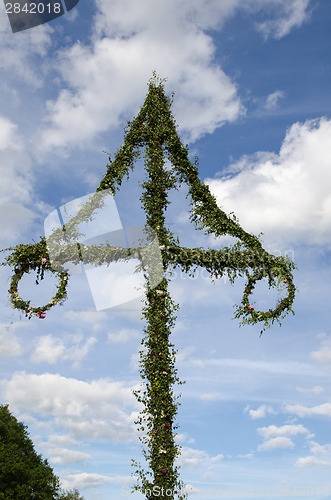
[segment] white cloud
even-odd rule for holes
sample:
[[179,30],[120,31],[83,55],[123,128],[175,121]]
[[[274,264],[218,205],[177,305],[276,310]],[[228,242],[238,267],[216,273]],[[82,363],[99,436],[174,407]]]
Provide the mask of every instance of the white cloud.
[[49,461],[54,464],[64,465],[80,463],[85,461],[91,457],[87,454],[83,452],[68,449],[64,448],[49,448],[48,451],[49,457]]
[[79,442],[68,435],[58,435],[54,434],[50,436],[49,437],[47,441],[46,446],[51,448],[58,447],[61,445],[75,445],[79,443]]
[[140,337],[142,335],[141,334],[138,330],[126,328],[124,328],[119,331],[115,333],[108,333],[107,338],[109,343],[124,343],[128,342],[131,338],[135,339]]
[[278,104],[279,99],[283,98],[284,97],[284,93],[285,92],[278,90],[274,92],[268,95],[268,96],[266,99],[264,107],[268,110],[272,110],[276,108]]
[[74,323],[81,322],[86,323],[95,332],[99,330],[102,326],[103,321],[107,319],[107,313],[93,309],[93,310],[74,311],[72,310],[65,312],[64,317],[68,320]]
[[15,334],[14,330],[17,325],[12,325],[11,324],[12,328],[8,327],[8,325],[4,324],[0,324],[0,357],[13,357],[21,355],[23,351],[19,340]]
[[1,178],[0,189],[0,206],[1,204],[0,216],[1,238],[12,242],[20,233],[28,228],[35,217],[34,213],[24,205],[31,201],[33,180],[31,172],[31,164],[30,160],[24,152],[24,143],[18,131],[17,125],[4,116],[0,116],[0,174]]
[[108,35],[116,35],[124,37],[141,30],[148,29],[150,25],[154,25],[155,32],[174,36],[178,28],[189,21],[200,29],[221,29],[226,21],[240,9],[253,13],[262,11],[266,17],[270,16],[269,24],[264,28],[257,24],[258,29],[266,34],[272,31],[276,34],[281,33],[283,37],[294,27],[300,26],[309,16],[308,8],[310,0],[293,0],[289,6],[287,0],[221,0],[204,0],[198,3],[193,3],[189,0],[184,0],[179,4],[174,0],[160,1],[157,5],[151,0],[147,0],[143,2],[129,0],[117,1],[97,0],[99,10],[95,23],[97,36]]
[[[83,343],[84,339],[82,335],[71,335],[67,337],[65,343],[62,339],[49,334],[49,335],[38,337],[35,344],[35,349],[31,356],[31,361],[35,363],[41,363],[43,362],[51,364],[55,364],[60,360],[64,360],[68,359],[74,361],[73,367],[77,368],[80,362],[88,353],[90,349],[97,341],[95,337],[90,337]],[[68,345],[71,340],[72,345]]]
[[304,426],[300,424],[301,425],[285,425],[278,427],[273,425],[266,427],[258,428],[258,433],[263,436],[264,439],[269,439],[275,437],[291,436],[295,436],[299,434],[309,434],[309,431]]
[[271,451],[280,448],[293,448],[294,444],[288,436],[295,436],[299,434],[305,434],[307,438],[314,436],[302,425],[284,425],[279,427],[272,425],[271,426],[259,428],[257,429],[258,433],[262,436],[265,442],[258,446],[258,451]]
[[211,36],[205,32],[211,29],[220,30],[228,19],[241,9],[253,15],[257,12],[270,19],[258,25],[258,29],[266,36],[282,38],[294,27],[299,26],[308,18],[307,8],[310,0],[294,0],[290,5],[284,0],[229,0],[220,2],[216,0],[206,0],[199,2],[168,0],[153,1],[121,0],[98,0],[95,5],[97,10],[92,22],[92,34],[89,45],[78,41],[72,46],[63,47],[56,60],[52,57],[52,69],[59,72],[64,85],[56,99],[48,101],[43,127],[37,133],[35,146],[41,154],[56,147],[62,153],[66,147],[87,147],[96,135],[118,125],[120,120],[137,112],[146,94],[146,83],[155,69],[161,77],[167,77],[169,89],[175,91],[174,113],[185,140],[191,142],[221,126],[226,122],[233,122],[245,112],[237,93],[236,85],[215,61],[215,46]]
[[277,437],[269,440],[258,446],[258,451],[272,451],[276,449],[283,448],[292,448],[294,447],[294,443],[289,438],[285,437]]
[[327,367],[331,369],[331,348],[328,346],[323,346],[320,350],[311,352],[310,355],[316,362]]
[[213,457],[204,451],[195,449],[188,447],[182,447],[180,456],[176,460],[180,466],[186,467],[195,468],[202,464],[207,465],[211,465],[219,462],[224,459],[224,454],[219,454]]
[[[198,349],[194,346],[188,346],[179,350],[176,356],[177,363],[183,363],[185,362],[190,363],[192,359],[191,358],[191,354],[197,350]],[[199,360],[197,360],[199,365],[203,367],[203,361]]]
[[[243,112],[234,85],[221,69],[211,64],[214,49],[210,37],[201,33],[196,33],[194,29],[186,29],[185,25],[178,28],[178,36],[173,38],[159,39],[147,30],[124,39],[114,38],[104,38],[95,42],[92,48],[86,47],[78,43],[61,57],[60,71],[69,88],[62,89],[57,101],[48,101],[47,106],[48,112],[43,128],[38,134],[38,149],[71,146],[85,147],[95,135],[117,125],[123,115],[135,114],[143,103],[147,91],[146,83],[151,76],[153,69],[157,70],[161,77],[167,76],[172,89],[176,91],[174,111],[181,128],[192,141],[204,134],[212,132],[226,121],[234,121]],[[136,83],[132,88],[132,78]]]
[[182,444],[186,441],[188,442],[186,443],[193,444],[195,441],[196,440],[190,437],[185,433],[179,433],[175,435],[175,442],[178,444]]
[[253,453],[248,453],[246,454],[240,454],[236,456],[239,458],[247,459],[251,459],[255,456],[254,455]]
[[321,334],[317,336],[321,341],[321,347],[317,350],[310,353],[310,357],[316,361],[319,365],[323,366],[328,369],[331,369],[331,336],[329,336],[325,334]]
[[314,386],[314,387],[310,389],[306,388],[297,388],[298,391],[304,393],[312,393],[317,395],[323,393],[325,389],[320,386]]
[[329,145],[331,138],[331,120],[323,118],[319,120],[309,120],[304,123],[295,123],[288,131],[278,154],[261,152],[251,156],[245,156],[229,168],[230,175],[225,175],[219,179],[206,179],[205,182],[210,188],[224,212],[235,212],[242,226],[249,232],[258,233],[262,231],[271,238],[285,238],[290,241],[308,241],[319,244],[331,242],[331,197],[329,187],[331,183],[331,152]]
[[23,84],[28,84],[35,88],[41,88],[43,79],[43,72],[38,65],[40,58],[46,56],[52,42],[50,34],[54,32],[50,25],[46,24],[14,34],[12,33],[7,15],[4,10],[4,5],[1,3],[0,8],[1,12],[0,17],[0,69],[9,72],[15,78],[19,77],[19,81]]
[[321,415],[331,417],[331,403],[326,403],[312,407],[308,407],[303,405],[298,404],[294,405],[285,405],[284,409],[286,413],[294,414],[301,418],[306,417],[304,416]]
[[206,29],[212,27],[216,28],[223,24],[226,19],[232,16],[242,1],[243,0],[224,0],[220,2],[217,0],[204,0],[199,3],[193,3],[189,0],[184,0],[179,4],[174,0],[161,1],[156,4],[151,0],[141,1],[125,0],[121,1],[117,0],[110,1],[104,0],[97,0],[98,12],[95,21],[95,31],[97,36],[107,35],[111,37],[111,34],[119,36],[126,37],[133,33],[149,29],[169,37],[178,35],[178,28],[183,25],[192,24],[202,29]]
[[109,439],[117,441],[129,442],[137,439],[134,422],[137,412],[126,413],[124,409],[128,407],[134,408],[138,406],[132,391],[136,386],[130,387],[121,382],[115,382],[105,379],[100,379],[89,382],[84,382],[76,379],[63,377],[57,374],[44,373],[40,375],[28,374],[24,372],[14,373],[10,380],[4,382],[5,398],[14,407],[15,411],[22,411],[36,414],[42,418],[52,418],[55,424],[63,428],[71,436],[78,439],[86,438],[101,439]]
[[218,392],[213,392],[211,393],[205,393],[200,396],[201,399],[204,400],[209,401],[213,401],[222,400],[223,397],[222,393]]
[[315,442],[311,442],[310,445],[310,451],[315,455],[326,455],[330,454],[331,456],[331,444],[329,444],[321,445]]
[[45,362],[51,364],[55,364],[58,360],[62,358],[65,351],[65,346],[62,340],[58,338],[54,338],[52,335],[48,335],[37,338],[36,347],[31,357],[31,361],[36,363],[40,363]]
[[1,175],[0,198],[2,203],[27,202],[31,195],[32,188],[31,184],[32,180],[30,164],[30,161],[23,152],[24,148],[24,143],[22,138],[18,132],[18,128],[16,124],[4,116],[0,116],[0,171]]
[[17,148],[15,140],[16,139],[17,125],[13,123],[8,119],[6,117],[0,116],[0,151],[6,150],[8,148],[12,148],[16,149]]
[[328,462],[320,460],[313,456],[306,456],[308,457],[298,459],[295,464],[296,467],[304,467],[323,466],[330,466],[331,464],[330,462]]
[[78,474],[69,475],[65,476],[61,482],[64,488],[69,489],[76,488],[80,490],[101,486],[108,483],[124,485],[124,484],[132,482],[132,477],[123,476],[119,476],[113,477],[92,473],[82,473]]
[[87,338],[85,342],[83,342],[83,336],[79,334],[76,338],[75,342],[72,346],[67,349],[67,355],[68,359],[72,359],[74,362],[73,367],[77,369],[80,365],[80,362],[86,357],[90,349],[94,346],[97,341],[96,337],[91,337]]
[[246,406],[244,411],[245,413],[248,412],[250,417],[253,419],[265,418],[267,415],[268,414],[274,414],[276,413],[271,406],[262,405],[256,410],[249,409],[249,405],[247,406]]
[[32,224],[36,217],[36,214],[29,209],[23,206],[16,203],[5,203],[0,205],[1,206],[0,215],[1,239],[5,242],[9,242],[13,245],[13,241],[17,240],[23,232],[25,233],[27,229],[31,227]]
[[285,2],[282,0],[273,1],[271,7],[274,7],[274,17],[266,21],[257,24],[257,29],[264,35],[265,39],[271,37],[276,39],[280,39],[287,35],[294,28],[300,27],[303,23],[309,19],[310,13],[308,9],[311,0],[293,0],[290,2]]

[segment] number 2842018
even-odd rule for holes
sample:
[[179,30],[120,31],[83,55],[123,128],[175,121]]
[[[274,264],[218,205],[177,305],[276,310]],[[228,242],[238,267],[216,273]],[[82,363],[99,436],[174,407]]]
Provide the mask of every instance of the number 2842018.
[[42,14],[46,13],[50,14],[52,13],[57,14],[61,13],[61,3],[46,3],[48,4],[40,3],[29,3],[21,4],[17,2],[15,3],[6,3],[5,6],[7,14],[18,14],[22,13],[31,14]]

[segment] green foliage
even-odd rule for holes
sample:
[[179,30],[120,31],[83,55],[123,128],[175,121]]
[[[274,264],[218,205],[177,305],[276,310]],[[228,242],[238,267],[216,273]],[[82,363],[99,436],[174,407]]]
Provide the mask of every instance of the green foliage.
[[[38,244],[20,245],[15,248],[8,248],[4,250],[13,250],[2,265],[9,265],[14,267],[14,273],[11,279],[10,287],[8,291],[10,295],[10,299],[13,307],[24,312],[26,317],[36,316],[43,319],[46,315],[46,311],[58,303],[62,304],[67,295],[66,291],[67,285],[68,275],[66,271],[58,272],[50,265],[45,238],[43,236]],[[42,306],[33,307],[30,300],[25,301],[19,296],[18,287],[19,282],[25,273],[29,273],[31,270],[37,272],[36,285],[44,278],[45,271],[49,271],[57,275],[60,281],[55,296],[46,305]]]
[[[107,171],[93,196],[62,230],[54,231],[52,244],[60,264],[69,261],[78,262],[84,249],[84,262],[99,264],[128,258],[127,250],[110,246],[88,247],[80,244],[79,257],[71,244],[75,239],[79,222],[92,218],[96,198],[99,206],[107,189],[114,195],[120,188],[124,175],[128,177],[143,147],[146,178],[142,186],[141,202],[146,214],[146,225],[157,233],[163,261],[164,275],[157,289],[153,289],[146,271],[147,292],[143,316],[147,324],[140,354],[140,372],[145,384],[141,390],[135,392],[136,398],[145,406],[137,421],[139,431],[144,434],[140,437],[144,447],[143,454],[151,470],[145,472],[140,465],[132,461],[141,482],[134,485],[133,490],[140,491],[148,498],[184,499],[183,484],[179,479],[178,468],[173,464],[180,453],[180,447],[175,444],[175,420],[178,405],[172,389],[175,382],[180,384],[175,367],[175,352],[169,338],[175,319],[174,312],[178,309],[169,296],[167,274],[177,267],[192,276],[198,267],[204,267],[215,280],[227,274],[232,284],[237,276],[246,276],[247,280],[241,304],[237,307],[235,318],[242,318],[241,324],[263,323],[262,332],[276,320],[280,321],[292,308],[295,295],[292,272],[295,267],[288,259],[274,256],[264,250],[258,237],[245,232],[233,214],[227,215],[219,208],[214,197],[198,177],[197,161],[191,164],[188,155],[188,147],[181,143],[171,111],[172,100],[165,95],[163,83],[155,77],[150,81],[148,94],[138,116],[127,127],[123,144],[107,167]],[[165,212],[169,204],[168,193],[169,189],[178,189],[183,182],[187,185],[191,208],[190,218],[195,226],[216,237],[228,234],[240,240],[235,245],[218,250],[182,247],[179,241],[165,225]],[[273,308],[265,312],[256,310],[249,302],[249,297],[257,281],[267,278],[269,287],[277,286],[283,281],[288,295]],[[16,247],[4,264],[17,266],[23,262],[33,262],[46,255],[45,240],[36,245],[36,257],[28,245]],[[61,241],[67,241],[66,250],[61,249]],[[166,159],[170,160],[171,168],[165,168]],[[136,249],[129,249],[129,255],[134,256]],[[20,308],[19,304],[12,300],[13,306]]]
[[[140,372],[145,384],[141,390],[133,391],[138,401],[144,404],[144,409],[135,423],[138,424],[138,429],[143,435],[139,438],[145,447],[143,454],[153,473],[143,471],[141,465],[132,460],[141,482],[133,486],[133,491],[140,491],[144,494],[154,491],[158,497],[160,491],[178,491],[178,499],[185,499],[187,495],[183,494],[184,485],[179,479],[179,469],[174,464],[174,460],[180,453],[180,447],[175,444],[175,435],[173,431],[179,426],[174,423],[177,412],[178,403],[176,403],[172,387],[175,382],[182,383],[178,378],[175,366],[175,352],[174,347],[169,341],[169,336],[176,319],[174,313],[178,308],[171,299],[167,290],[168,280],[164,278],[157,289],[148,289],[146,305],[142,312],[148,326],[144,330],[145,336],[142,342],[144,349],[140,351]],[[175,498],[168,494],[167,498]]]
[[71,490],[61,491],[61,492],[57,498],[56,500],[85,500],[83,496],[82,497],[77,489],[73,489]]
[[49,465],[47,460],[43,459],[41,455],[36,453],[32,441],[28,436],[27,427],[22,423],[18,422],[16,418],[10,413],[8,405],[0,405],[0,500],[30,500],[34,499],[43,500],[52,500],[56,498],[59,490],[59,480]]

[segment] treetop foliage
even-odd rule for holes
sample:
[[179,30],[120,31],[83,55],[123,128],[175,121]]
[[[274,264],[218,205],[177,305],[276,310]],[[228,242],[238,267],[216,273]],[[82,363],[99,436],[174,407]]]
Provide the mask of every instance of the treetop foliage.
[[60,488],[59,480],[48,463],[47,459],[43,459],[42,456],[35,451],[32,440],[28,436],[27,426],[20,422],[10,413],[8,405],[0,405],[0,500],[28,500],[32,499],[45,500],[52,500],[56,498]]

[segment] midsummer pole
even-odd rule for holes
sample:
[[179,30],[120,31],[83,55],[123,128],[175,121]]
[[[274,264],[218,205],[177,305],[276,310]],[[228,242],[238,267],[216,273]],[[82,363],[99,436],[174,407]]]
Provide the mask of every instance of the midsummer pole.
[[[146,280],[146,297],[143,313],[146,323],[140,356],[140,373],[145,386],[139,391],[134,391],[136,398],[144,407],[137,421],[138,429],[143,435],[139,437],[143,445],[143,454],[151,469],[145,472],[141,465],[131,460],[141,481],[133,485],[133,491],[141,491],[147,499],[162,498],[182,500],[187,497],[175,461],[180,454],[180,447],[175,444],[177,404],[172,388],[176,382],[182,384],[178,378],[175,363],[176,352],[169,339],[176,318],[174,313],[178,308],[169,295],[166,273],[177,267],[192,275],[197,267],[204,267],[214,280],[227,274],[232,285],[236,277],[245,275],[247,279],[241,304],[237,306],[235,318],[242,318],[240,325],[263,322],[261,333],[275,321],[280,321],[292,308],[296,289],[293,283],[292,271],[296,266],[286,258],[275,257],[264,250],[258,238],[244,231],[234,215],[228,216],[219,208],[208,187],[201,182],[198,176],[197,162],[193,165],[188,159],[188,148],[181,143],[171,111],[172,100],[165,95],[163,83],[154,75],[145,102],[136,118],[128,124],[122,146],[107,166],[107,170],[94,195],[63,228],[55,230],[47,241],[43,236],[39,243],[10,247],[11,253],[2,265],[10,265],[15,269],[9,290],[12,306],[25,312],[26,317],[36,316],[43,319],[49,309],[66,298],[66,291],[69,275],[64,265],[66,262],[102,264],[141,256],[139,248],[120,248],[109,245],[85,245],[77,242],[79,222],[92,219],[95,208],[102,206],[105,192],[114,194],[120,188],[123,177],[132,169],[141,149],[145,148],[145,165],[146,179],[142,186],[141,202],[146,215],[146,226],[157,235],[163,266],[157,289],[153,284],[155,262],[151,259],[144,273]],[[220,250],[182,247],[179,241],[165,225],[165,212],[169,203],[168,190],[178,187],[182,182],[187,184],[191,201],[191,221],[199,228],[218,237],[227,234],[237,237],[239,241],[231,247],[224,247]],[[31,305],[31,301],[21,299],[18,290],[19,280],[32,270],[37,272],[37,284],[47,270],[59,276],[59,284],[55,295],[48,304],[39,307]],[[269,288],[282,284],[287,291],[287,296],[266,312],[255,310],[249,299],[255,284],[264,278],[268,279]],[[172,169],[165,168],[165,157],[170,161]]]

